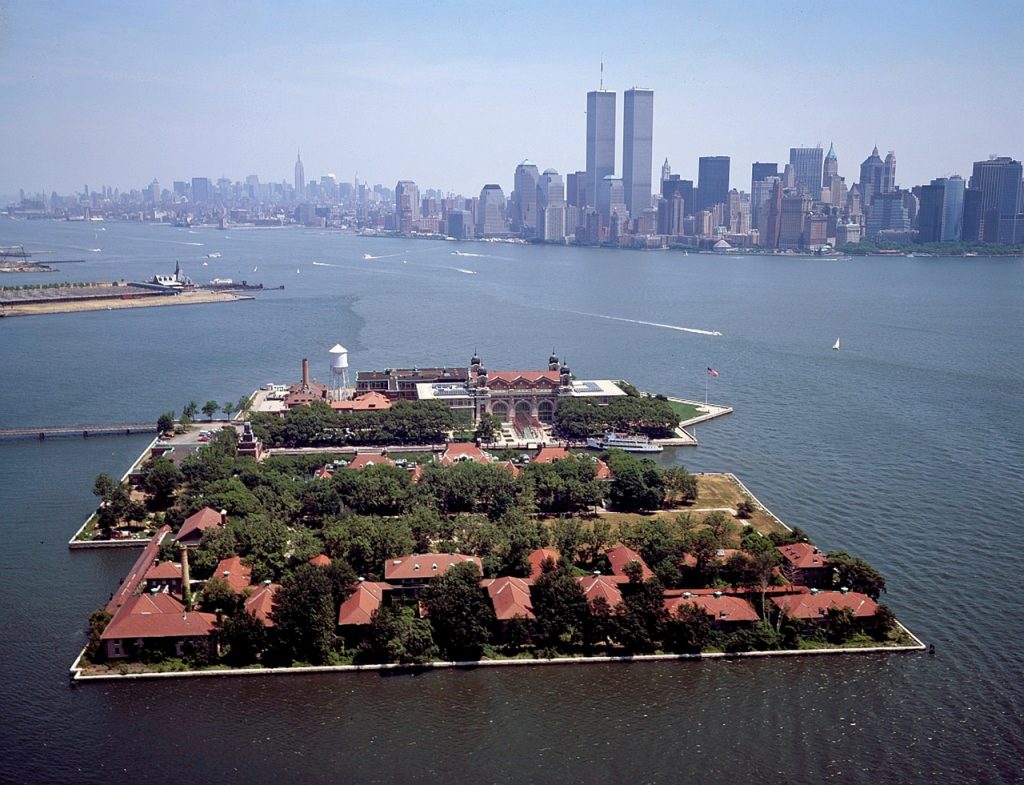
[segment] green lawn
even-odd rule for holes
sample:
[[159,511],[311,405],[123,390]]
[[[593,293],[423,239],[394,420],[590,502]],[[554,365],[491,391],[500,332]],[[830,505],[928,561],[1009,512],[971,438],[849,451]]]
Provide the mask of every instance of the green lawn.
[[699,411],[698,407],[692,404],[673,401],[669,401],[670,405],[676,413],[680,422],[687,421],[703,414],[703,412]]

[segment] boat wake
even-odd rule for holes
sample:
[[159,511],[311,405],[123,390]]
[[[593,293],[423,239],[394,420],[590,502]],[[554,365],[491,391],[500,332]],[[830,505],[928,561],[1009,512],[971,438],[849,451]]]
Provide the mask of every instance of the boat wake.
[[335,265],[328,263],[317,261],[312,262],[313,267],[314,266],[329,267],[335,267],[338,265]]
[[475,271],[463,268],[451,268],[459,272],[470,275],[475,275],[478,273]]
[[639,320],[594,313],[574,311],[570,313],[576,313],[580,315],[609,320],[667,329],[701,335],[714,336],[721,336],[722,332],[715,330],[708,330],[697,328],[674,325],[643,320]]
[[452,251],[451,254],[460,257],[477,257],[482,258],[488,256],[485,254],[456,251]]

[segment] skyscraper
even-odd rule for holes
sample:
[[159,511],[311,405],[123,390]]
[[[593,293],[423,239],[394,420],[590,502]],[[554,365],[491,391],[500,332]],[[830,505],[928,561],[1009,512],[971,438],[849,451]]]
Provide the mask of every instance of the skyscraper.
[[778,163],[756,162],[752,164],[752,192],[753,190],[753,183],[764,180],[770,177],[778,177]]
[[918,242],[943,242],[960,241],[962,234],[964,207],[964,180],[958,176],[947,178],[933,179],[929,185],[920,187],[920,204],[918,215]]
[[822,171],[822,188],[831,188],[831,178],[838,175],[838,161],[833,144],[830,143],[830,147],[825,156]]
[[294,167],[295,193],[295,197],[296,201],[302,201],[305,197],[305,183],[304,168],[301,159],[301,154],[297,151],[297,160]]
[[882,192],[883,172],[885,166],[880,156],[876,144],[871,154],[861,165],[860,170],[859,191],[862,210],[867,210],[872,202],[875,195]]
[[420,203],[418,187],[414,181],[403,180],[397,182],[395,190],[396,226],[399,232],[408,232],[412,230],[420,216]]
[[726,204],[728,197],[730,178],[729,174],[730,160],[728,156],[699,157],[698,183],[696,199],[697,203],[695,212],[702,210],[711,210],[715,204]]
[[752,167],[751,190],[750,194],[751,208],[751,224],[753,228],[757,228],[762,235],[761,240],[765,242],[767,207],[774,189],[773,179],[778,177],[778,163],[754,162]]
[[615,170],[615,133],[616,93],[602,90],[588,92],[587,99],[586,172],[585,197],[588,206],[596,206],[599,184],[606,176],[613,175]]
[[624,92],[623,155],[623,182],[625,203],[632,219],[640,218],[643,211],[651,207],[653,152],[653,121],[654,101],[653,90],[635,87]]
[[548,168],[541,175],[536,190],[537,214],[538,221],[537,228],[537,236],[545,242],[564,242],[566,232],[565,213],[564,185],[560,175],[556,170]]
[[486,184],[482,189],[478,205],[477,228],[477,236],[493,236],[505,234],[506,230],[505,220],[506,200],[500,185],[494,184]]
[[896,191],[896,180],[895,176],[896,164],[896,159],[894,151],[889,151],[884,161],[883,166],[881,190],[882,193],[892,193]]
[[514,187],[512,195],[512,230],[527,236],[535,235],[538,227],[537,217],[537,189],[540,178],[538,167],[529,160],[525,160],[516,167],[514,175]]
[[206,204],[210,202],[212,197],[210,183],[208,177],[193,177],[191,182],[192,188],[192,201],[196,204]]
[[623,220],[627,210],[624,197],[624,188],[622,178],[618,178],[613,175],[608,175],[600,182],[597,198],[597,210],[605,226],[611,226],[613,216],[617,217],[619,221]]
[[823,160],[823,152],[819,145],[812,148],[790,148],[790,162],[793,167],[797,189],[807,194],[814,200],[819,200],[821,195]]
[[660,181],[663,182],[668,179],[671,175],[671,167],[668,158],[666,157],[661,170],[661,176]]
[[980,192],[980,226],[979,239],[989,242],[1013,243],[1019,232],[1024,231],[1024,186],[1022,182],[1022,163],[1007,157],[999,157],[984,161],[974,162],[969,188]]
[[669,178],[662,182],[662,198],[669,200],[677,194],[683,199],[683,203],[682,207],[684,215],[692,215],[695,211],[693,181],[681,179],[680,175],[670,175]]

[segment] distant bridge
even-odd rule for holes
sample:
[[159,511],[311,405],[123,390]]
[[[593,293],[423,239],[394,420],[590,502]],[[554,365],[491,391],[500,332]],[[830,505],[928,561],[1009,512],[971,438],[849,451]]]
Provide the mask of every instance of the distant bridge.
[[44,440],[50,438],[83,437],[142,434],[143,433],[156,434],[158,430],[157,423],[152,422],[146,423],[126,423],[91,425],[78,425],[47,427],[33,427],[0,429],[0,441],[9,440]]

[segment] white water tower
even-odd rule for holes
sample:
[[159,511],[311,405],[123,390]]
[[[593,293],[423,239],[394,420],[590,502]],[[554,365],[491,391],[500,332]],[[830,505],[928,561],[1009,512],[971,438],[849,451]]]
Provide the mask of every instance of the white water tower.
[[349,385],[348,370],[348,350],[339,343],[329,350],[330,358],[330,392],[332,400],[342,400],[346,396]]

